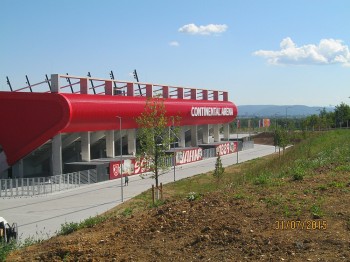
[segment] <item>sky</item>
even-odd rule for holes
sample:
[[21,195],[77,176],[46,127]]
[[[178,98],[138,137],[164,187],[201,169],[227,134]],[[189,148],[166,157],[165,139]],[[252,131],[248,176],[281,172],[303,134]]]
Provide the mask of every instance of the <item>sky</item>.
[[0,91],[10,91],[6,81],[6,75],[15,89],[26,86],[26,74],[31,84],[43,81],[46,74],[67,74],[85,77],[89,71],[93,77],[109,79],[109,72],[113,70],[116,80],[134,81],[132,73],[136,68],[140,82],[229,91],[229,100],[238,105],[286,105],[335,106],[343,102],[350,105],[350,1],[346,0],[264,0],[176,0],[36,0],[0,0]]

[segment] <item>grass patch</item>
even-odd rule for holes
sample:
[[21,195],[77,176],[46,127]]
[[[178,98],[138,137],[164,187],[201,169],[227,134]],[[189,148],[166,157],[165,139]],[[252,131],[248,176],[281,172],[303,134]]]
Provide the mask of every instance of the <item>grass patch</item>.
[[257,176],[253,183],[256,185],[268,185],[270,181],[271,174],[266,172],[267,173],[263,173]]
[[131,216],[133,211],[130,207],[126,208],[125,208],[123,212],[121,214],[122,216],[127,217]]
[[333,181],[329,183],[328,186],[334,188],[345,188],[346,186],[346,184],[342,182]]
[[63,224],[61,224],[61,228],[60,229],[57,233],[57,235],[67,235],[72,233],[80,229],[85,228],[90,228],[101,223],[105,221],[108,217],[107,215],[102,215],[100,216],[90,217],[78,223],[76,222],[66,222]]

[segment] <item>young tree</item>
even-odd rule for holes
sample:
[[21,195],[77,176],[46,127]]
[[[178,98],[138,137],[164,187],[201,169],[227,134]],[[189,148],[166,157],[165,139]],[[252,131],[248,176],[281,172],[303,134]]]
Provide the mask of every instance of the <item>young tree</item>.
[[[156,197],[158,198],[159,179],[160,171],[165,170],[169,167],[169,163],[165,161],[166,153],[169,149],[171,144],[174,140],[174,136],[170,135],[169,132],[168,126],[174,123],[175,117],[169,117],[166,115],[166,111],[163,98],[149,98],[146,103],[144,112],[138,117],[136,119],[138,126],[138,136],[140,143],[140,152],[138,156],[146,160],[147,164],[147,169],[154,174],[156,190]],[[172,131],[177,133],[177,128]]]
[[214,174],[213,174],[217,181],[217,184],[219,184],[222,178],[223,172],[224,174],[225,169],[222,165],[221,158],[220,159],[220,155],[218,152],[217,157],[217,159],[216,160]]
[[283,150],[283,155],[284,153],[285,147],[287,146],[289,142],[288,133],[284,128],[277,128],[275,134],[275,146],[276,144],[279,148],[279,156],[280,154],[280,149],[282,146]]

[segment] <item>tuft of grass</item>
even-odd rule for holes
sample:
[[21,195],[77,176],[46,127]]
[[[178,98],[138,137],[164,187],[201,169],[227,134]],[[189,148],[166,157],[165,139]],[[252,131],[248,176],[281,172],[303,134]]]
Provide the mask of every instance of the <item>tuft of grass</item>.
[[324,214],[323,215],[323,211],[322,211],[320,206],[315,204],[313,205],[312,205],[310,209],[312,216],[313,219],[317,219],[322,218]]
[[326,191],[327,189],[327,185],[321,185],[316,188],[321,191]]
[[283,213],[285,217],[290,217],[291,216],[291,212],[288,206],[287,205],[283,205]]
[[237,193],[239,194],[236,194],[232,197],[237,200],[243,199],[246,197],[241,193]]
[[123,212],[121,214],[122,216],[127,217],[131,216],[133,211],[132,209],[128,207],[129,208],[125,208]]
[[271,176],[269,173],[265,172],[259,175],[255,178],[254,183],[256,185],[265,185],[269,184],[270,180],[270,176]]
[[153,204],[152,202],[149,206],[149,208],[156,208],[165,204],[167,202],[164,200],[158,200]]
[[343,164],[345,165],[341,165],[335,168],[335,171],[340,171],[349,172],[350,170],[350,164]]
[[10,252],[17,249],[17,243],[14,241],[12,241],[9,243],[0,242],[0,261],[6,261],[6,258]]
[[194,192],[190,192],[186,197],[187,200],[191,202],[192,201],[194,201],[200,198],[201,196],[201,194]]

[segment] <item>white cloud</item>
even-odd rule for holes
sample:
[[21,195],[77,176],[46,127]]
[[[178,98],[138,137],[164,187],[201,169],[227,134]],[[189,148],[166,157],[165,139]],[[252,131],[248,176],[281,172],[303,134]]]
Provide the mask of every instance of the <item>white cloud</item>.
[[168,44],[171,46],[178,47],[180,45],[179,42],[175,41],[172,41]]
[[276,65],[288,65],[292,64],[297,65],[306,65],[315,64],[319,65],[336,64],[341,64],[345,66],[350,66],[350,54],[349,47],[343,44],[343,41],[339,40],[331,39],[321,39],[318,45],[310,44],[298,47],[292,40],[289,36],[281,41],[280,46],[281,50],[277,51],[261,50],[254,52],[253,55],[260,56],[266,58],[269,64]]
[[218,34],[222,33],[226,31],[228,27],[226,24],[211,24],[198,26],[192,23],[193,24],[189,24],[185,25],[178,29],[179,32],[196,35],[207,35]]

